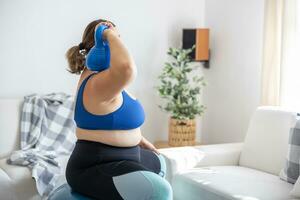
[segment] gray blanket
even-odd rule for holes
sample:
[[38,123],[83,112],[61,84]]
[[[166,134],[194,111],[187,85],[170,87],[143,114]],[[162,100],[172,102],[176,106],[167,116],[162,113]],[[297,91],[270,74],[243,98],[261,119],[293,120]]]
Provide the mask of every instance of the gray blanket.
[[73,120],[73,106],[74,102],[72,96],[64,93],[51,93],[44,95],[32,94],[24,97],[24,102],[22,108],[20,124],[21,150],[14,151],[7,160],[7,164],[12,164],[26,166],[30,168],[32,172],[32,177],[35,179],[38,193],[44,198],[46,198],[56,184],[63,171],[59,163],[56,158],[61,155],[69,155],[72,151],[74,147],[76,139],[75,132],[75,124]]

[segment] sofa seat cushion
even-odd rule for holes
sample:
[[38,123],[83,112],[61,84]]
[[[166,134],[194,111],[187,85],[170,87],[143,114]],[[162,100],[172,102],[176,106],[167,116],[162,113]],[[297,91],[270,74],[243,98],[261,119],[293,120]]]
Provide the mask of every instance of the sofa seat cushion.
[[293,187],[293,185],[282,180],[277,176],[250,168],[238,166],[215,166],[209,167],[195,168],[183,171],[175,175],[172,182],[175,199],[204,200],[230,200],[234,199],[253,200],[286,200],[290,199],[289,194]]
[[[37,191],[36,186],[35,180],[33,179],[31,175],[31,171],[28,167],[24,166],[11,165],[6,163],[6,158],[2,159],[0,159],[0,171],[3,170],[3,173],[9,181],[10,179],[10,183],[13,187],[13,191],[14,189],[16,199],[36,200],[40,200],[41,198]],[[59,177],[57,182],[57,186],[55,188],[66,182],[65,175],[65,171],[68,159],[69,159],[69,155],[63,155],[59,157],[58,156],[57,160],[60,164],[61,168],[61,173]],[[0,181],[1,182],[2,178]]]
[[4,170],[0,168],[0,199],[13,200],[15,200],[14,191],[12,186],[12,182],[8,175],[6,174]]
[[39,195],[37,193],[36,186],[34,180],[31,176],[31,172],[28,168],[24,166],[10,165],[6,163],[6,159],[1,159],[0,162],[0,167],[7,175],[10,179],[14,190],[16,199],[29,199],[31,200],[40,199]]

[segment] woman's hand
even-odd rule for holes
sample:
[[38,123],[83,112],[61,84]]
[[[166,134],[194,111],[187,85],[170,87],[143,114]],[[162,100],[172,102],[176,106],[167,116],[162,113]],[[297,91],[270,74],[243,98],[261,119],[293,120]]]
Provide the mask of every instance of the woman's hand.
[[120,37],[120,34],[119,34],[117,29],[109,22],[100,22],[100,23],[96,25],[95,30],[99,27],[97,26],[104,25],[108,26],[108,29],[106,29],[103,31],[103,35],[102,36],[104,40],[107,40],[108,34],[113,34],[119,37]]
[[139,144],[142,148],[149,149],[153,151],[158,154],[160,154],[160,153],[155,147],[155,146],[146,139],[143,137],[142,138]]

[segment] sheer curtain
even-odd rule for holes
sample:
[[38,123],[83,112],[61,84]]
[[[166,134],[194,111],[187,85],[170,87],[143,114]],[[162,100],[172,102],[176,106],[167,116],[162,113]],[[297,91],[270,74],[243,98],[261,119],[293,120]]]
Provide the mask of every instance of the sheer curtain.
[[285,26],[285,31],[283,35],[283,43],[282,50],[283,48],[282,55],[281,86],[280,105],[296,110],[300,113],[300,14],[299,16],[300,11],[300,7],[298,1],[300,0],[285,0],[286,2],[285,11],[286,19],[284,22]]
[[262,72],[261,105],[279,105],[280,101],[280,76],[282,44],[282,38],[283,24],[282,20],[283,12],[283,2],[286,0],[265,0],[265,8],[264,31],[263,58]]
[[299,25],[300,18],[298,13],[300,12],[299,0],[265,0],[265,19],[263,56],[262,75],[261,105],[280,105],[295,110],[300,110],[300,44]]

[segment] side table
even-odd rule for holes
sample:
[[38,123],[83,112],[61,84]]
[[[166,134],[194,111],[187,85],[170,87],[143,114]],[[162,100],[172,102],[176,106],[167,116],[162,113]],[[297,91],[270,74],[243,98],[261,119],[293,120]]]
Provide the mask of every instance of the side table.
[[[155,140],[154,145],[157,149],[162,148],[179,147],[177,146],[170,146],[168,143],[168,141],[164,141],[160,140],[162,141],[156,141]],[[196,144],[194,146],[196,145],[200,145],[201,143],[197,141],[196,140]],[[191,145],[190,145],[188,146],[193,146]]]

